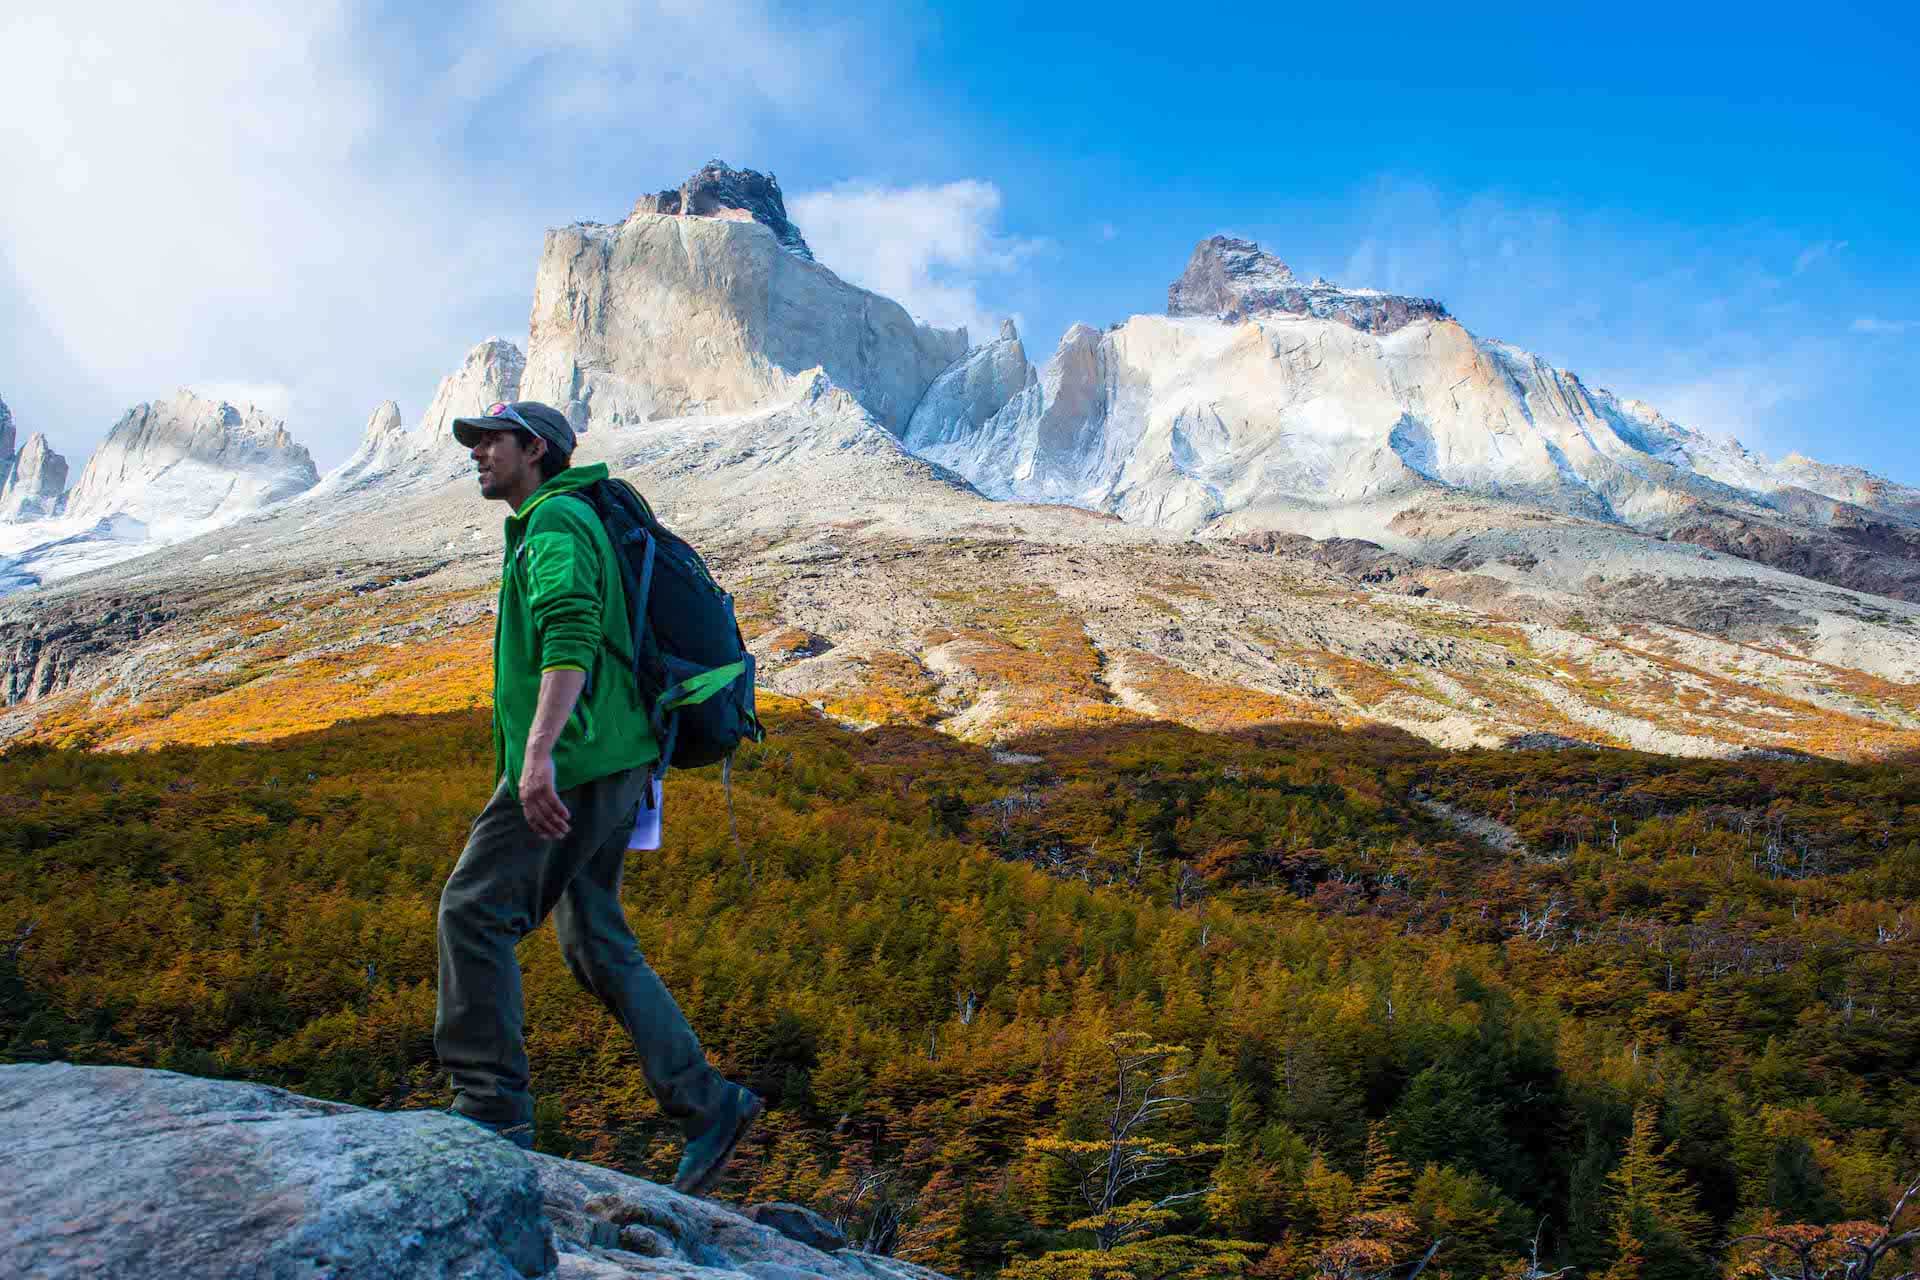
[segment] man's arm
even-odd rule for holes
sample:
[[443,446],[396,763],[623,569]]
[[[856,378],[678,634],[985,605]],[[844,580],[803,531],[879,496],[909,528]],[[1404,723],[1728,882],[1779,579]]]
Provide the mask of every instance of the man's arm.
[[538,834],[553,841],[563,838],[570,830],[570,814],[558,796],[555,783],[554,747],[584,687],[585,672],[576,668],[554,668],[543,671],[536,710],[527,738],[522,774],[519,783],[519,795],[529,826]]

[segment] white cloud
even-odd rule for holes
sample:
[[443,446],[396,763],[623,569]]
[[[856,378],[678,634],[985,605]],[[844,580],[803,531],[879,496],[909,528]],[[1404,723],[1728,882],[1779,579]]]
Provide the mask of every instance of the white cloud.
[[1827,239],[1810,244],[1797,255],[1794,263],[1793,274],[1800,275],[1824,259],[1849,247],[1847,241]]
[[1769,413],[1818,392],[1823,359],[1809,348],[1765,360],[1708,369],[1676,381],[1647,386],[1641,396],[1675,422],[1715,437],[1741,439],[1777,450],[1783,443],[1763,422]]
[[1855,333],[1878,335],[1903,333],[1910,327],[1908,322],[1888,320],[1868,315],[1855,317],[1850,326],[1850,330]]
[[252,383],[212,379],[186,382],[185,386],[204,398],[225,401],[239,407],[252,406],[267,414],[285,420],[293,414],[296,398],[294,389],[283,383]]
[[990,339],[1003,316],[984,303],[979,295],[985,277],[1013,270],[1045,246],[1041,241],[1003,235],[995,229],[1003,199],[997,185],[969,178],[936,186],[891,187],[869,182],[851,182],[793,197],[788,207],[819,260],[847,280],[897,300],[918,318],[940,327],[966,326],[971,342]]
[[[633,190],[669,185],[713,153],[747,164],[778,121],[800,117],[832,129],[863,115],[865,86],[886,75],[886,57],[856,51],[854,29],[798,22],[767,0],[563,0],[539,4],[476,0],[425,17],[365,0],[250,6],[198,0],[156,5],[138,0],[13,0],[0,11],[0,170],[18,179],[0,206],[0,321],[26,335],[0,373],[0,393],[71,456],[85,453],[127,405],[161,396],[207,371],[287,407],[290,427],[324,467],[351,450],[370,406],[393,396],[411,416],[478,337],[503,328],[523,344],[528,290],[544,227],[579,216],[606,216],[603,169],[615,159]],[[871,72],[857,87],[829,71],[849,59]]]

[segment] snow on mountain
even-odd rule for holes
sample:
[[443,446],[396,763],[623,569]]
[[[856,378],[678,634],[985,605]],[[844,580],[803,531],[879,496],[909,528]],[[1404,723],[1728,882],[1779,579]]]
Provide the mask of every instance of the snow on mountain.
[[249,405],[244,409],[182,389],[170,400],[147,402],[129,410],[90,457],[66,503],[66,517],[91,521],[123,512],[144,522],[155,538],[168,540],[222,524],[310,489],[319,479],[308,451],[294,441],[282,422]]
[[0,493],[0,595],[110,565],[218,528],[304,492],[319,480],[310,456],[279,421],[250,406],[244,409],[182,389],[172,398],[134,406],[120,420],[88,460],[77,483],[62,496],[68,465],[37,432],[18,456]]
[[[1463,495],[1687,541],[1883,594],[1920,599],[1920,527],[1912,489],[1802,461],[1781,465],[1673,424],[1649,406],[1594,388],[1518,346],[1473,336],[1436,301],[1297,280],[1286,265],[1249,242],[1218,236],[1202,241],[1169,294],[1169,316],[1136,316],[1106,333],[1076,325],[1022,390],[970,431],[952,416],[909,429],[911,446],[1000,498],[1075,504],[1187,533],[1267,530],[1368,538],[1414,551],[1401,512],[1450,495]],[[1020,370],[1004,370],[998,385],[1020,381]]]

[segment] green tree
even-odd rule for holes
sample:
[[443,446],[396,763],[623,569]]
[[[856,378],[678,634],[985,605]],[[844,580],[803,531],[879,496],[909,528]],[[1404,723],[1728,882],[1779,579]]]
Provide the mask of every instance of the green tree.
[[1656,1106],[1649,1100],[1636,1108],[1631,1132],[1622,1159],[1608,1177],[1612,1199],[1615,1260],[1604,1280],[1681,1280],[1698,1275],[1703,1263],[1701,1252],[1711,1224],[1698,1207],[1694,1191],[1670,1161],[1670,1148],[1659,1139]]

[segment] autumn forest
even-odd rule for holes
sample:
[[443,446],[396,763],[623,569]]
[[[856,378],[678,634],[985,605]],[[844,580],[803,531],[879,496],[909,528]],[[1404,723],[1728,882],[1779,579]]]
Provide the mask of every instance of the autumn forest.
[[[734,764],[731,820],[717,769],[669,779],[664,849],[629,855],[625,896],[641,944],[723,1070],[760,1090],[770,1109],[716,1194],[801,1201],[842,1222],[855,1242],[960,1276],[1058,1280],[1225,1276],[1672,1280],[1712,1276],[1893,1277],[1911,1266],[1899,1196],[1920,1168],[1920,765],[1772,757],[1700,762],[1609,750],[1446,752],[1392,729],[1278,724],[1218,735],[1150,722],[1056,730],[988,749],[904,725],[855,732],[772,696],[768,739]],[[432,1053],[436,898],[491,780],[484,712],[366,719],[276,742],[112,753],[23,745],[0,757],[0,1061],[116,1062],[258,1081],[379,1108],[445,1105]],[[547,928],[521,947],[542,1149],[665,1180],[680,1151],[615,1023],[568,976]]]

